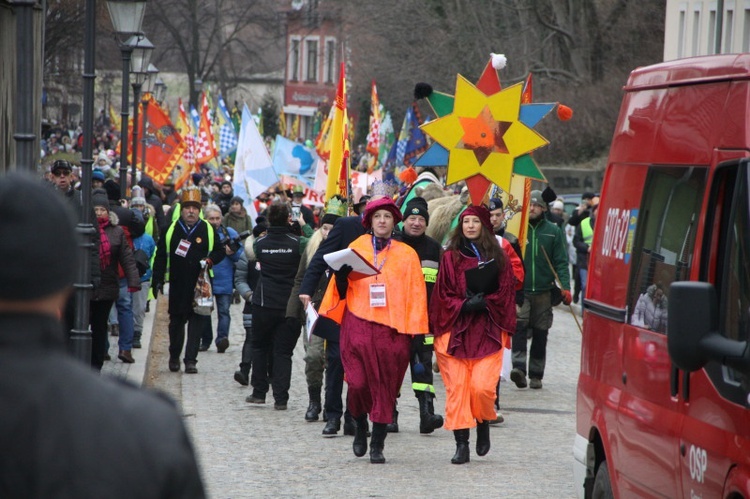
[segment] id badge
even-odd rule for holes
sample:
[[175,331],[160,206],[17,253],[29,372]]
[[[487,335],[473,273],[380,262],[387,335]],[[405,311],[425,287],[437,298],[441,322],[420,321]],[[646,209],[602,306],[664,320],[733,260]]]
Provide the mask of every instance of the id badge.
[[184,257],[186,256],[191,245],[191,242],[185,239],[181,239],[175,252],[176,256]]
[[386,307],[386,291],[384,283],[372,283],[369,288],[370,292],[370,306],[375,308],[380,307]]

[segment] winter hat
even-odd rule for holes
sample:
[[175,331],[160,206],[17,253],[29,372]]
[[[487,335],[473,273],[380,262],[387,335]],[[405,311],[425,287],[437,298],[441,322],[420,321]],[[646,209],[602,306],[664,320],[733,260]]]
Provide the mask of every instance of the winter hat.
[[198,173],[193,173],[191,176],[193,184],[196,185],[197,185],[202,181],[203,177],[204,176]]
[[72,172],[72,165],[66,160],[62,159],[58,159],[52,164],[50,171],[53,175],[57,170],[64,170],[68,172],[68,173]]
[[92,207],[96,207],[98,206],[105,207],[108,211],[110,205],[108,195],[106,189],[97,188],[92,191],[92,195],[91,199]]
[[104,182],[103,186],[106,194],[109,199],[113,201],[119,201],[120,197],[120,186],[111,179]]
[[[0,178],[0,229],[0,260],[6,263],[0,266],[0,300],[25,301],[47,297],[72,285],[76,278],[78,256],[74,217],[64,200],[48,186],[19,173],[9,173]],[[54,258],[50,258],[49,241],[54,241]]]
[[97,168],[92,171],[92,180],[98,180],[102,182],[106,181],[105,180],[105,176],[103,172],[99,169]]
[[402,220],[402,214],[391,198],[385,197],[370,202],[366,205],[363,220],[363,225],[367,231],[371,228],[372,217],[377,210],[387,210],[393,215],[395,224]]
[[564,204],[560,199],[553,201],[550,206],[551,209],[564,209]]
[[238,196],[233,196],[230,201],[230,205],[236,203],[241,204],[239,205],[244,205],[244,201],[242,197]]
[[548,207],[546,202],[542,197],[542,192],[538,190],[533,190],[535,191],[531,191],[530,196],[530,201],[529,199],[530,204],[537,204],[541,206],[542,206],[546,211]]
[[414,197],[407,203],[405,208],[404,215],[404,221],[412,215],[418,215],[424,217],[427,226],[429,223],[429,218],[428,207],[427,202],[423,198],[419,197]]
[[140,196],[138,196],[131,198],[130,206],[145,206],[146,202],[145,198]]
[[503,201],[499,198],[491,198],[489,202],[489,210],[492,211],[499,209],[503,209],[504,207]]
[[490,212],[486,207],[482,205],[478,206],[474,205],[470,205],[461,213],[460,218],[461,224],[465,216],[472,215],[477,216],[484,227],[488,229],[491,233],[493,231],[493,227],[490,218]]

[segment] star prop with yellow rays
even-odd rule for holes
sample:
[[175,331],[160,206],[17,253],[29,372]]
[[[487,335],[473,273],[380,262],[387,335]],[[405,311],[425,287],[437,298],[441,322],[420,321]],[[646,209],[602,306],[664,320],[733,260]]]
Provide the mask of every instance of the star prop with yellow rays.
[[459,74],[457,78],[455,97],[444,93],[428,91],[427,99],[438,118],[420,127],[436,141],[414,165],[419,166],[448,166],[446,184],[452,184],[465,179],[474,205],[479,204],[493,182],[504,190],[509,192],[512,174],[547,181],[530,155],[533,151],[548,144],[547,140],[532,128],[557,104],[529,104],[530,80],[527,79],[528,93],[521,82],[502,90],[497,72],[490,60],[475,86]]

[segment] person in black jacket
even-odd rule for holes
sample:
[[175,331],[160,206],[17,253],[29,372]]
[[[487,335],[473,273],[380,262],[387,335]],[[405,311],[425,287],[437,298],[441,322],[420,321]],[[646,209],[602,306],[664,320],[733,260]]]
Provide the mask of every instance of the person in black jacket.
[[[37,181],[17,174],[0,177],[0,259],[14,264],[0,266],[0,402],[0,413],[0,497],[36,498],[57,497],[95,498],[203,498],[205,494],[195,456],[183,419],[173,402],[164,396],[94,372],[89,366],[66,353],[60,314],[72,289],[79,249],[72,214],[66,208],[65,202]],[[55,258],[49,258],[49,241],[54,241]],[[118,445],[101,445],[112,440]]]
[[268,356],[272,351],[273,359],[273,369],[272,386],[275,403],[273,408],[286,411],[291,380],[292,354],[302,329],[286,327],[285,312],[300,259],[300,241],[298,237],[291,234],[289,207],[284,203],[274,203],[269,207],[267,216],[269,225],[266,235],[257,239],[254,245],[255,255],[260,267],[260,276],[252,297],[252,371],[250,381],[254,391],[245,399],[248,403],[263,404],[269,389],[268,370]]
[[[169,353],[169,368],[173,373],[180,370],[179,358],[185,344],[185,374],[197,373],[197,357],[200,345],[203,320],[193,310],[194,291],[199,275],[203,268],[220,262],[225,256],[224,246],[219,243],[220,239],[214,227],[199,218],[201,206],[200,190],[194,187],[184,188],[181,199],[180,218],[171,225],[159,241],[154,262],[152,285],[155,297],[162,292],[163,284],[169,279],[169,312],[170,316],[169,333],[170,340]],[[185,343],[185,323],[188,323],[187,343]]]

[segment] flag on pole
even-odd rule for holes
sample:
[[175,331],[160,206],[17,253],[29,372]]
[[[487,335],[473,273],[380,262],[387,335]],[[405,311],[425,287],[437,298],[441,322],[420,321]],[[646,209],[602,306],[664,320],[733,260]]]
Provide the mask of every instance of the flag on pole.
[[[178,161],[182,156],[186,146],[180,134],[173,125],[168,115],[161,107],[151,94],[147,92],[139,104],[139,110],[145,118],[145,127],[140,127],[138,131],[136,158],[143,158],[143,150],[145,146],[145,162],[144,166],[145,174],[159,183],[163,183],[169,177]],[[143,106],[144,100],[148,102],[148,106]]]
[[374,162],[377,162],[378,157],[380,150],[380,129],[381,125],[380,106],[375,80],[372,81],[371,96],[371,106],[369,122],[369,130],[367,138],[367,143],[366,150],[372,157]]
[[386,111],[382,113],[383,117],[380,128],[380,139],[378,159],[381,165],[384,165],[393,145],[395,142],[395,132],[390,112]]
[[290,135],[288,138],[291,140],[295,141],[299,138],[300,122],[301,117],[298,113],[294,118]]
[[109,107],[109,112],[110,122],[112,127],[117,130],[121,130],[121,119],[120,115],[116,113],[114,107],[110,102]]
[[279,119],[279,134],[285,137],[287,136],[287,127],[286,116],[284,112],[283,107],[280,112]]
[[235,151],[238,143],[238,138],[232,122],[231,116],[227,108],[223,97],[219,94],[218,100],[217,121],[219,128],[219,152],[222,157],[228,156],[230,154]]
[[279,181],[277,176],[272,166],[271,159],[247,105],[243,105],[242,116],[234,170],[233,187],[235,195],[243,198],[245,207],[253,220],[258,216],[253,200],[260,194]]
[[338,193],[347,199],[348,164],[349,155],[348,146],[348,126],[345,76],[345,66],[342,61],[340,68],[340,72],[334,107],[335,111],[331,131],[331,141],[330,158],[328,164],[328,179],[326,191],[326,201]]
[[195,159],[197,163],[202,164],[208,162],[217,156],[214,138],[211,127],[208,102],[205,93],[202,96],[203,107],[202,107],[200,123],[198,130],[196,141]]
[[330,108],[329,114],[323,123],[315,141],[315,147],[318,154],[323,160],[328,160],[330,156],[331,144],[331,132],[333,120],[336,109],[335,105]]
[[175,181],[175,189],[179,190],[191,174],[196,171],[195,156],[195,138],[192,132],[191,121],[188,117],[181,99],[178,99],[179,113],[177,128],[185,142],[186,146],[181,159],[177,163],[180,172]]
[[190,108],[190,115],[192,122],[191,129],[196,132],[194,135],[196,134],[200,127],[201,115],[195,108],[191,103]]
[[407,110],[404,119],[397,144],[396,159],[396,165],[410,166],[416,161],[417,157],[425,151],[428,146],[426,138],[423,131],[419,128],[420,122],[420,117],[415,101]]

